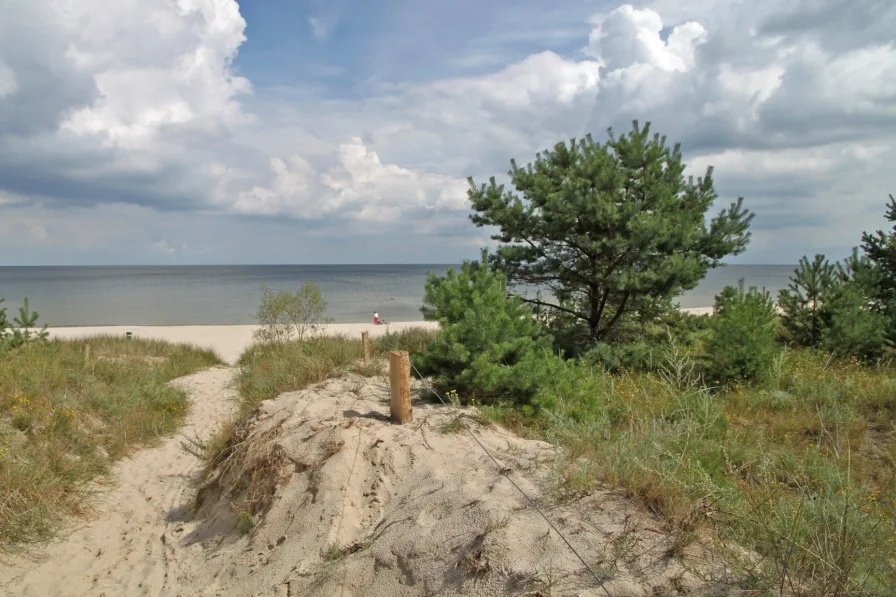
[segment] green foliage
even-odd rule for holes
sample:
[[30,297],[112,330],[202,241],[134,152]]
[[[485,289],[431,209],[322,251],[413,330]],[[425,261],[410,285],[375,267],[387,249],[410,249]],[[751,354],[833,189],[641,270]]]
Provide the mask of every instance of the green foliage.
[[668,306],[672,297],[696,286],[709,269],[721,265],[724,257],[741,253],[747,246],[752,214],[743,208],[741,199],[715,216],[707,227],[706,215],[717,199],[711,168],[698,180],[684,177],[685,168],[679,146],[667,147],[665,137],[650,134],[649,123],[641,128],[635,120],[632,131],[601,144],[590,138],[557,144],[553,150],[538,154],[534,163],[523,169],[511,162],[510,178],[515,191],[507,191],[492,178],[489,185],[476,186],[470,178],[469,196],[475,211],[471,218],[477,226],[497,226],[501,231],[492,237],[502,243],[492,261],[506,276],[511,284],[550,288],[552,297],[526,300],[547,310],[549,315],[561,315],[586,325],[590,341],[607,340],[627,313],[655,316]]
[[857,285],[845,284],[830,302],[831,320],[822,333],[821,343],[824,350],[839,357],[852,356],[868,361],[873,361],[883,356],[888,344],[887,337],[890,321],[887,316],[869,308],[868,299]]
[[284,290],[276,291],[264,286],[262,300],[256,312],[256,316],[262,327],[255,332],[255,340],[264,343],[282,344],[294,339],[302,340],[309,333],[313,333],[321,323],[326,323],[330,321],[323,318],[327,304],[318,286],[312,282],[305,282],[295,293]]
[[776,342],[777,317],[773,301],[767,291],[759,291],[754,286],[744,291],[742,282],[738,288],[728,286],[716,297],[714,331],[707,348],[709,363],[707,373],[712,379],[721,383],[744,381],[755,384],[771,367],[779,351]]
[[255,521],[250,512],[241,509],[237,514],[236,521],[237,530],[243,535],[247,535],[251,533],[255,525]]
[[862,237],[862,248],[870,263],[878,270],[879,276],[877,287],[878,292],[876,298],[882,302],[888,309],[896,308],[896,199],[890,194],[885,216],[886,220],[894,225],[889,233],[879,230],[873,233],[865,232]]
[[840,285],[842,276],[838,275],[838,267],[829,262],[823,255],[817,254],[811,262],[804,255],[791,277],[789,286],[779,292],[778,303],[783,313],[781,318],[784,340],[796,346],[807,347],[817,347],[821,342],[823,333],[830,325],[832,313],[831,302]]
[[597,343],[589,351],[582,355],[581,360],[585,364],[598,366],[609,372],[617,372],[623,370],[646,370],[650,368],[652,352],[651,348],[646,342],[631,342],[618,344],[604,343]]
[[465,396],[492,399],[506,398],[518,402],[528,402],[537,390],[537,384],[533,378],[533,362],[547,354],[550,358],[550,342],[544,336],[530,309],[518,297],[508,296],[504,274],[489,271],[487,251],[482,250],[482,261],[464,261],[459,272],[451,268],[443,278],[430,274],[426,284],[422,312],[427,320],[438,321],[440,327],[437,339],[426,351],[414,358],[414,364],[422,374],[435,377],[439,386],[444,389],[453,389]]
[[47,325],[38,328],[39,313],[30,310],[28,299],[24,299],[24,304],[19,310],[19,315],[13,318],[11,323],[8,319],[6,308],[2,306],[4,299],[0,297],[0,353],[20,347],[30,342],[44,341],[48,338]]

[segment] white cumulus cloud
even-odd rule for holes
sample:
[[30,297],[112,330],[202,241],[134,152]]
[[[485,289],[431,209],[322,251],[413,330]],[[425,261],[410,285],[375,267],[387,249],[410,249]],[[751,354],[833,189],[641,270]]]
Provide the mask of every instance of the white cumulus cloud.
[[[42,0],[4,4],[0,19],[0,207],[39,221],[58,208],[92,210],[95,218],[126,205],[139,210],[141,225],[170,226],[170,219],[150,215],[183,212],[215,222],[228,214],[251,227],[286,219],[304,223],[323,234],[340,235],[350,224],[379,232],[388,223],[456,239],[481,234],[466,222],[465,178],[503,174],[511,157],[524,162],[554,143],[591,132],[600,140],[609,126],[621,133],[637,118],[681,145],[694,173],[715,164],[717,185],[725,199],[742,195],[757,213],[755,243],[748,254],[755,260],[797,260],[799,243],[839,250],[855,243],[861,230],[879,226],[896,150],[896,5],[875,0],[701,1],[687,3],[659,0],[638,8],[624,3],[582,22],[579,52],[542,48],[474,75],[373,84],[357,99],[326,99],[300,85],[285,93],[253,88],[251,75],[233,67],[246,37],[246,23],[235,0]],[[318,14],[308,23],[322,43],[350,12],[345,6],[320,3]],[[60,217],[41,243],[70,238]],[[522,32],[538,30],[538,13],[516,15]],[[520,36],[485,28],[482,35],[518,44]],[[146,230],[145,239],[173,238],[162,229]],[[498,56],[492,43],[486,66]]]

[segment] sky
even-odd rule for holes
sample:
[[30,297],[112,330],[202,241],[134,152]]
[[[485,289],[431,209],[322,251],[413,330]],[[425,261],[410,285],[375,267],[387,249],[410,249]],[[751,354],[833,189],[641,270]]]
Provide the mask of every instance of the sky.
[[756,215],[750,249],[731,263],[793,264],[804,254],[824,253],[838,259],[859,242],[862,231],[883,228],[888,193],[896,193],[896,3],[888,0],[659,0],[630,5],[600,0],[242,0],[0,0],[0,265],[364,263],[453,263],[477,255],[490,233],[469,223],[466,178],[505,180],[511,157],[524,164],[557,142],[591,133],[601,142],[609,128],[624,133],[635,118],[680,144],[690,173],[700,175],[712,164],[721,209],[740,196]]

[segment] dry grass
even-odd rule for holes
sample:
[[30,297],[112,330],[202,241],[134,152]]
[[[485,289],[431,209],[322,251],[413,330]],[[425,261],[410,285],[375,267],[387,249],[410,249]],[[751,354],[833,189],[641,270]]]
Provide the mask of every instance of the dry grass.
[[386,357],[391,350],[404,350],[414,354],[422,352],[431,344],[434,342],[438,334],[438,330],[431,329],[420,327],[412,327],[396,332],[391,332],[380,337],[372,338],[372,352],[374,356]]
[[517,432],[554,442],[567,448],[567,460],[556,475],[558,496],[577,496],[600,484],[620,487],[666,521],[668,530],[677,537],[674,558],[680,555],[692,541],[707,537],[746,547],[752,554],[748,557],[732,549],[732,567],[743,586],[763,592],[786,593],[799,596],[886,594],[896,585],[896,370],[866,367],[856,362],[830,362],[826,355],[804,351],[787,353],[764,386],[735,388],[721,393],[647,372],[607,375],[570,364],[568,379],[556,379],[540,398],[550,405],[539,417],[526,417],[510,407],[483,407],[485,412]]
[[[52,536],[66,516],[81,514],[89,507],[90,482],[107,472],[111,463],[134,449],[178,429],[187,411],[186,393],[167,385],[170,380],[222,362],[217,355],[207,350],[153,341],[96,336],[90,339],[36,343],[0,355],[0,549]],[[85,360],[85,343],[91,346],[90,360]]]

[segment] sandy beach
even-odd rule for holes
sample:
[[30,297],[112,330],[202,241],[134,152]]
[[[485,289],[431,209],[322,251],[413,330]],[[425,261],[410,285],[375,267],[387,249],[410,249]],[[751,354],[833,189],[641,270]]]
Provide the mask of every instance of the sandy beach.
[[[174,343],[186,343],[214,349],[226,362],[233,364],[244,350],[253,343],[253,333],[261,326],[253,325],[200,325],[198,326],[102,326],[49,328],[50,337],[64,339],[89,337],[99,335],[123,335],[132,331],[133,337],[168,341]],[[367,331],[371,338],[411,327],[437,327],[436,323],[419,321],[420,322],[397,322],[379,325],[371,323],[331,324],[323,326],[323,333],[330,335],[360,336],[362,332]]]
[[[199,325],[195,326],[103,326],[50,328],[50,338],[81,338],[99,335],[124,335],[131,331],[134,337],[141,338],[162,340],[175,343],[190,343],[215,350],[226,362],[233,364],[244,350],[252,344],[253,333],[260,327],[256,325]],[[396,322],[380,325],[364,323],[331,324],[323,326],[323,333],[333,335],[359,336],[362,332],[367,331],[371,338],[412,327],[423,327],[434,328],[438,325],[433,322],[415,321],[417,322]],[[703,315],[712,313],[712,307],[683,309],[683,311]]]

